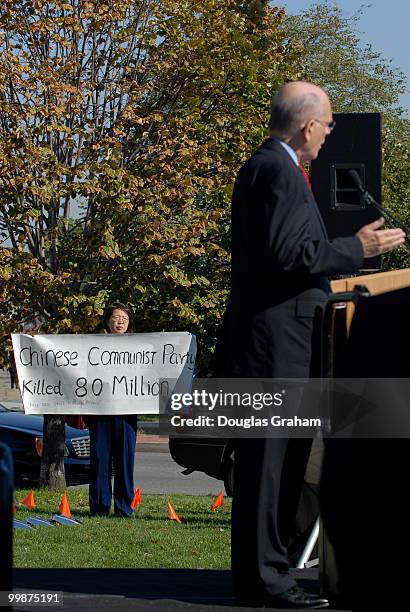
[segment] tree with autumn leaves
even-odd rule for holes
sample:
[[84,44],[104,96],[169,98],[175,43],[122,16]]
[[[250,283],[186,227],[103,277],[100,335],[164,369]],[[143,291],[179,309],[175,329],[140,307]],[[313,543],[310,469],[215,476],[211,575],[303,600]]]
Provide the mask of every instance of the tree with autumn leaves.
[[[131,304],[136,314],[137,331],[188,330],[199,335],[202,356],[211,345],[226,300],[228,271],[229,200],[236,169],[264,137],[270,96],[282,81],[298,76],[293,68],[299,48],[285,40],[281,25],[283,12],[262,2],[171,0],[4,0],[0,9],[0,209],[0,333],[3,341],[1,354],[5,356],[10,333],[21,331],[26,322],[41,321],[41,333],[83,333],[95,331],[106,303],[114,299]],[[63,425],[61,417],[45,417],[42,482],[61,487],[64,476],[62,459]]]
[[41,318],[43,331],[76,333],[94,330],[107,300],[115,298],[131,303],[136,311],[138,330],[185,329],[202,332],[219,318],[226,293],[228,203],[235,170],[263,137],[270,96],[280,82],[293,76],[293,45],[284,44],[280,11],[266,7],[256,23],[232,1],[205,0],[200,7],[193,1],[154,0],[97,2],[81,0],[47,2],[6,0],[1,8],[0,103],[0,219],[3,248],[1,252],[1,332],[5,335],[29,319]]

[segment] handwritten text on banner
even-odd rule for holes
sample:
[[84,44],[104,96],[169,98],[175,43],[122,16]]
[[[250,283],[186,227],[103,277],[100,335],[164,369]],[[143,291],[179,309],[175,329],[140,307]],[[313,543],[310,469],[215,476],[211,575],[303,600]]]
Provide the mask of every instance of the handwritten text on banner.
[[164,389],[164,385],[170,386],[170,381],[165,379],[177,380],[178,387],[187,388],[192,380],[196,354],[196,338],[187,332],[167,333],[62,335],[36,335],[12,334],[14,353],[25,412],[31,414],[123,414],[158,413],[159,396],[173,392],[170,388]]

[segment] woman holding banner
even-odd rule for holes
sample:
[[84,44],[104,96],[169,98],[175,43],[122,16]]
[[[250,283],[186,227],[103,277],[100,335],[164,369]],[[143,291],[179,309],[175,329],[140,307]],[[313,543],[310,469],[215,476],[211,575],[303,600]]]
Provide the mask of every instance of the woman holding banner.
[[[119,416],[91,416],[87,417],[90,435],[90,459],[91,479],[89,489],[89,498],[90,510],[91,514],[109,515],[112,498],[111,473],[114,464],[114,513],[121,516],[131,516],[133,512],[130,505],[134,494],[134,480],[133,475],[137,428],[137,415]],[[120,302],[107,306],[102,319],[105,332],[119,334],[133,332],[133,318],[131,310]]]

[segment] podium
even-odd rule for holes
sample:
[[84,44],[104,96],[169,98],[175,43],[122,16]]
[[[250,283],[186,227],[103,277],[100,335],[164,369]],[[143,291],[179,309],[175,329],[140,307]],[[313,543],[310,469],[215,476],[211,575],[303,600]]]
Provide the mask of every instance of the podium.
[[[410,469],[410,439],[404,437],[391,439],[331,439],[327,441],[323,464],[321,491],[321,513],[324,528],[320,540],[320,573],[323,592],[355,610],[364,610],[383,607],[387,609],[408,600],[403,590],[408,578],[408,554],[410,550],[410,531],[408,527],[410,512],[408,489]],[[371,291],[370,297],[359,299],[353,313],[346,310],[346,333],[348,337],[343,355],[338,363],[337,376],[347,378],[409,378],[410,366],[409,350],[410,344],[410,270],[402,270],[338,281],[338,289],[350,289],[355,284],[365,284]],[[410,437],[408,432],[403,432],[403,436]]]
[[[372,274],[358,276],[335,280],[331,282],[331,288],[334,293],[343,292],[351,292],[356,285],[363,285],[367,287],[372,296],[378,295],[400,289],[410,287],[410,269],[404,269]],[[355,308],[351,302],[346,305],[346,324],[347,332],[349,332]]]

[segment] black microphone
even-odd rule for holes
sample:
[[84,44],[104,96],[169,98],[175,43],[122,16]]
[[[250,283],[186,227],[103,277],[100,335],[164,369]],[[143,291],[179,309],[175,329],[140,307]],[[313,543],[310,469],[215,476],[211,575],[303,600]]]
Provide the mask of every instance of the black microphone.
[[353,182],[365,199],[366,204],[372,205],[384,217],[388,217],[394,221],[396,225],[402,229],[408,234],[410,234],[410,228],[407,226],[399,219],[389,211],[383,208],[372,196],[369,192],[365,189],[361,179],[357,171],[353,169],[348,170],[349,176]]
[[357,171],[353,169],[349,169],[348,174],[353,182],[360,192],[360,193],[364,195],[366,202],[373,204],[379,211],[383,213],[384,211],[381,205],[375,201],[369,192],[365,189],[361,179]]
[[348,174],[353,181],[355,185],[363,195],[367,191],[364,188],[363,184],[359,175],[357,171],[353,169],[349,169],[351,170],[348,170]]

